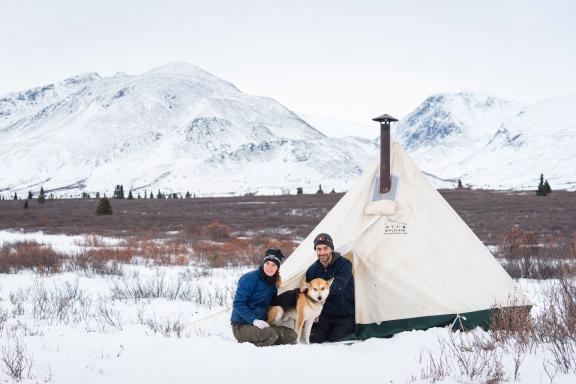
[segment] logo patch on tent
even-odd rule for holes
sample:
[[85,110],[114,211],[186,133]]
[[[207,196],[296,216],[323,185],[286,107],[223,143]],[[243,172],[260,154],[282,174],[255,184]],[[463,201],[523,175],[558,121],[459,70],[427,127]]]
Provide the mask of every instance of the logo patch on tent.
[[408,224],[395,221],[388,219],[388,220],[385,224],[384,230],[384,234],[407,234],[407,225]]

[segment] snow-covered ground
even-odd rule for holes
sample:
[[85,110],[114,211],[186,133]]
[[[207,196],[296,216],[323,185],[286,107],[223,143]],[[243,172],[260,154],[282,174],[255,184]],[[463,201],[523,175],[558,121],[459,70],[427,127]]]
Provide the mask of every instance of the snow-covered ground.
[[[1,360],[11,357],[20,349],[23,363],[22,382],[86,383],[201,383],[258,383],[263,382],[288,383],[310,381],[349,383],[366,380],[388,383],[431,382],[431,373],[452,340],[490,337],[489,333],[479,330],[462,334],[441,328],[401,333],[389,339],[371,339],[350,345],[338,344],[280,346],[261,349],[249,344],[237,344],[229,327],[230,307],[238,278],[250,268],[226,268],[210,269],[200,266],[162,266],[124,265],[119,275],[99,275],[84,271],[42,275],[28,271],[15,274],[0,274],[0,382],[12,382]],[[521,383],[548,383],[552,374],[554,383],[573,383],[576,379],[576,373],[552,372],[552,353],[544,344],[534,348],[523,357],[517,378]],[[78,242],[74,238],[0,231],[0,244],[26,238],[59,245],[60,249],[73,254]],[[520,284],[534,303],[533,316],[543,307],[545,286],[555,283],[521,279]],[[501,361],[505,379],[514,382],[514,365],[513,348],[484,352],[489,361]],[[455,359],[440,382],[447,383],[486,382],[483,373],[473,377],[466,375]]]

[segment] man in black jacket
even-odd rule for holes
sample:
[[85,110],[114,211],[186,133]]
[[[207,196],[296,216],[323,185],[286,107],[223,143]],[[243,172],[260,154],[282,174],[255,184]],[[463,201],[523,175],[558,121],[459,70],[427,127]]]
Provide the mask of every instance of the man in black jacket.
[[333,240],[327,233],[319,233],[314,240],[314,248],[319,259],[307,269],[306,276],[307,283],[315,278],[322,278],[326,280],[334,278],[329,294],[318,321],[313,326],[310,337],[310,343],[320,343],[337,341],[354,332],[355,328],[355,315],[354,282],[352,271],[352,263],[334,250]]

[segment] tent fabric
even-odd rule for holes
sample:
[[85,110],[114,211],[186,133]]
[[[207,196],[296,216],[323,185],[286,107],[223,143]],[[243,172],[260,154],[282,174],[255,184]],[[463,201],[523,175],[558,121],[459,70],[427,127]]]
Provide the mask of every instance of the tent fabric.
[[330,234],[335,241],[335,249],[353,261],[356,295],[356,322],[359,326],[394,321],[486,311],[492,308],[531,305],[527,298],[474,233],[432,186],[398,143],[394,142],[391,147],[391,171],[393,182],[392,192],[381,196],[375,188],[379,175],[379,163],[375,163],[361,178],[356,186],[347,193],[343,197],[283,264],[280,271],[283,283],[280,291],[295,288],[302,283],[307,269],[316,259],[312,240],[320,231]]

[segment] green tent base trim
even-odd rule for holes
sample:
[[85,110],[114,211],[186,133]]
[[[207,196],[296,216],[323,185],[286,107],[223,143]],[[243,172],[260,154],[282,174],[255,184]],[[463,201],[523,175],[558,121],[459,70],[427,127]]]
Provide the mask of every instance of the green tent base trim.
[[531,306],[517,306],[513,307],[498,308],[455,314],[449,314],[385,321],[380,323],[364,324],[357,324],[355,333],[341,339],[341,341],[354,340],[363,340],[374,337],[382,338],[391,336],[397,333],[413,330],[425,330],[434,327],[444,327],[452,324],[453,330],[469,330],[479,326],[486,330],[490,328],[493,316],[504,310],[516,310],[521,309],[521,313],[529,314]]

